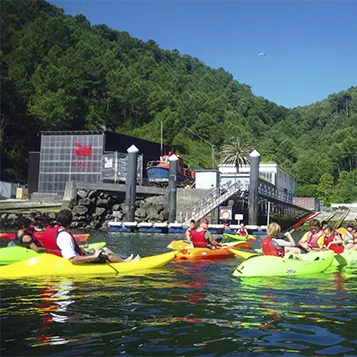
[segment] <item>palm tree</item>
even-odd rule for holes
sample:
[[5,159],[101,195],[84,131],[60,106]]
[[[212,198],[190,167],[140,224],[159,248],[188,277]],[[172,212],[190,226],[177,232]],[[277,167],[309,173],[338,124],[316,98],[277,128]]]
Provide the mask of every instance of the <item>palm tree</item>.
[[239,166],[250,164],[250,154],[253,150],[253,148],[245,137],[237,137],[228,143],[223,145],[221,152],[222,164],[233,164],[237,167],[237,171],[239,171]]

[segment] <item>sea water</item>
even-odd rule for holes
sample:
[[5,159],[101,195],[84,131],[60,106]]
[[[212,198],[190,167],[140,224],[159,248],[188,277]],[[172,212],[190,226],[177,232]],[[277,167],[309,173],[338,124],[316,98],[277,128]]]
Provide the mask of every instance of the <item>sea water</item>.
[[[232,273],[239,262],[239,258],[235,257],[214,262],[180,263],[172,262],[163,268],[129,276],[74,277],[25,279],[21,281],[1,281],[1,341],[0,356],[238,356],[302,356],[357,355],[357,270],[345,270],[303,277],[233,278]],[[109,248],[122,254],[138,253],[142,256],[156,255],[169,250],[165,247],[174,239],[182,239],[181,235],[163,234],[91,232],[90,242],[106,241]]]

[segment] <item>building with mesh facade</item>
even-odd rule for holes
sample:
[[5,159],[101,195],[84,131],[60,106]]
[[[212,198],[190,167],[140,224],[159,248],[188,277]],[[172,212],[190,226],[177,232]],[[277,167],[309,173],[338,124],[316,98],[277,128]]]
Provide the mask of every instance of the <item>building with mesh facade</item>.
[[[113,167],[117,170],[110,178],[116,181],[122,181],[126,174],[126,156],[127,150],[131,145],[135,145],[139,150],[140,154],[138,160],[138,182],[140,184],[144,175],[147,162],[158,159],[160,155],[160,144],[141,139],[136,138],[126,135],[105,131],[45,131],[41,133],[41,138],[38,177],[38,192],[43,193],[63,194],[67,182],[74,178],[77,182],[94,183],[108,180],[108,168],[108,159],[112,153],[115,159]],[[166,151],[166,145],[163,150]]]

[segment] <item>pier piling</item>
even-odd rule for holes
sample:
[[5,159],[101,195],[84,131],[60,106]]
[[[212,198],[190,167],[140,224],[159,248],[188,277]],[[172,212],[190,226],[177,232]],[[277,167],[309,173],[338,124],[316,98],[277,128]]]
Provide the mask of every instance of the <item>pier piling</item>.
[[248,203],[249,211],[249,225],[258,225],[258,194],[259,176],[259,172],[260,154],[255,149],[250,155],[251,162],[250,163],[250,172],[249,195]]
[[137,164],[137,159],[139,150],[134,144],[126,151],[128,152],[127,163],[126,191],[125,201],[126,203],[126,222],[134,222],[135,212],[136,188]]
[[168,197],[168,208],[169,218],[168,216],[169,223],[174,223],[176,219],[177,196],[177,181],[178,161],[178,157],[174,154],[172,155],[171,155],[169,159],[170,163],[169,174],[169,181],[168,190],[169,188]]

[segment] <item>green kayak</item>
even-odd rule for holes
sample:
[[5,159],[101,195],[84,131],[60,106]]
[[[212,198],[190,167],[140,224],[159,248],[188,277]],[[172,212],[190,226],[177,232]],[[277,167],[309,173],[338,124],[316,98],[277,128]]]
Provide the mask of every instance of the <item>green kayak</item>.
[[355,250],[345,250],[344,252],[340,254],[336,254],[335,257],[334,262],[333,260],[332,266],[349,267],[357,267],[357,251]]
[[256,238],[252,235],[248,235],[247,237],[238,235],[224,233],[223,235],[224,235],[226,241],[248,241],[246,240],[252,241],[256,241]]
[[306,254],[298,256],[291,254],[283,258],[272,256],[254,256],[244,261],[237,267],[233,273],[233,275],[237,277],[248,276],[290,276],[314,274],[322,272],[331,266],[334,259],[334,255],[333,251],[325,251],[311,254]]
[[[335,258],[331,266],[334,267],[357,267],[357,251],[353,250],[345,250],[343,253],[339,254],[335,254]],[[244,259],[247,259],[253,256],[259,255],[263,254],[261,249],[254,249],[255,253],[245,252],[246,251],[241,251],[239,249],[235,250],[231,250],[235,255],[239,256]],[[319,253],[317,252],[311,252],[313,253],[303,254],[294,254],[294,256],[300,258],[304,260],[309,259],[308,257],[312,257],[315,256],[313,255]],[[305,256],[309,256],[307,257],[305,259]]]
[[[9,246],[11,247],[0,248],[0,265],[5,265],[10,264],[38,256],[40,253],[35,252],[34,250],[25,248],[20,246]],[[106,242],[100,242],[82,246],[86,250],[90,250],[95,248],[102,249],[106,244]]]

